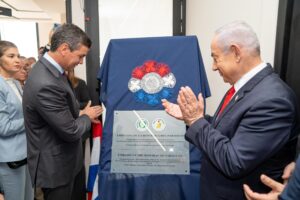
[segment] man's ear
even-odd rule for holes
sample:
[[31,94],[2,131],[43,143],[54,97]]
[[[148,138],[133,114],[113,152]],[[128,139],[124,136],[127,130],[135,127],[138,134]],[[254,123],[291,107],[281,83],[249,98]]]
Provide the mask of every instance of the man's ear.
[[236,61],[236,62],[240,62],[241,56],[241,50],[239,46],[235,44],[232,44],[230,47],[231,52],[234,54]]
[[67,43],[63,43],[58,47],[57,51],[63,56],[64,56],[71,51],[70,50],[68,43],[67,45]]

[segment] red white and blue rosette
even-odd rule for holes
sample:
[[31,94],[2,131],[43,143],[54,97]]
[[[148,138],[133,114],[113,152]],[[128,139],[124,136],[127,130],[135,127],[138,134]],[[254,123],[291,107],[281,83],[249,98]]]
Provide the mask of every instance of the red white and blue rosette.
[[176,83],[176,79],[173,73],[172,74],[168,65],[164,63],[159,63],[152,60],[147,61],[141,66],[136,67],[132,72],[132,78],[129,80],[128,85],[129,90],[134,93],[136,101],[145,103],[149,105],[153,106],[157,105],[161,103],[161,99],[168,99],[172,96],[174,87]]

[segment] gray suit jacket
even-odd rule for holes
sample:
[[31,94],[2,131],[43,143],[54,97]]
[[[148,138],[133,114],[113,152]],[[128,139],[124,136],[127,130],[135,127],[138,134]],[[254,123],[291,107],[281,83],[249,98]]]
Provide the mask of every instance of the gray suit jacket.
[[59,71],[49,62],[45,58],[41,58],[34,66],[25,85],[23,96],[23,108],[27,138],[28,154],[28,164],[32,182],[36,187],[50,188],[54,188],[68,183],[72,181],[83,165],[82,154],[82,145],[81,136],[90,129],[91,121],[87,115],[83,115],[79,117],[79,106],[77,102],[73,91],[65,76],[61,75]]
[[[11,87],[10,87],[2,76],[0,76],[0,162],[7,162],[23,160],[27,156],[26,149],[26,139],[23,114],[21,102]],[[22,90],[21,86],[17,80],[13,80],[17,88],[22,96]]]

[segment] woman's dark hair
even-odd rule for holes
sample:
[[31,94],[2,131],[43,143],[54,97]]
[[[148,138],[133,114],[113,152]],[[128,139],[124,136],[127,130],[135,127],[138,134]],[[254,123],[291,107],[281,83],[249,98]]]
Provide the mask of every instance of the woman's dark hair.
[[68,72],[68,77],[71,83],[73,88],[76,88],[78,86],[79,80],[75,75],[74,70],[74,69],[70,70]]
[[2,40],[0,40],[0,57],[2,57],[5,51],[10,48],[17,48],[17,46],[13,43],[8,41]]

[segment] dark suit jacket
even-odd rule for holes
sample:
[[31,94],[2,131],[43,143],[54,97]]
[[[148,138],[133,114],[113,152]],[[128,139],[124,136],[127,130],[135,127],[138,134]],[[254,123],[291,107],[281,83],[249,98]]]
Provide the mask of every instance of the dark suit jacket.
[[201,167],[201,186],[200,190],[201,200],[217,200],[221,199],[234,200],[238,200],[245,199],[242,186],[243,183],[249,184],[254,191],[261,192],[269,191],[269,189],[261,184],[259,176],[263,173],[277,180],[280,180],[284,167],[293,160],[295,153],[298,112],[297,112],[295,95],[291,90],[273,71],[272,67],[268,65],[245,84],[235,95],[219,117],[214,116],[211,121],[203,118],[195,122],[188,130],[185,136],[187,140],[200,148],[204,153]]
[[76,100],[73,90],[67,80],[52,64],[42,57],[35,65],[31,72],[24,88],[23,101],[23,107],[27,137],[28,155],[27,159],[32,182],[35,186],[45,188],[54,188],[69,183],[81,169],[83,164],[82,155],[82,145],[81,136],[90,129],[91,121],[87,115],[83,115],[79,117],[79,106]]

